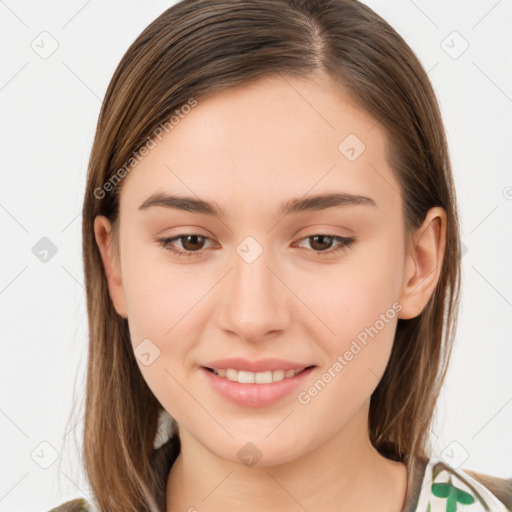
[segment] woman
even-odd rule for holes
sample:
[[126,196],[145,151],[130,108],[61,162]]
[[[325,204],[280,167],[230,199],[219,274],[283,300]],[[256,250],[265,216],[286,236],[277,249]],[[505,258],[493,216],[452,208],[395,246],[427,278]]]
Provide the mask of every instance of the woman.
[[[253,1],[185,0],[167,10],[145,29],[122,58],[106,93],[91,154],[83,210],[83,247],[90,334],[83,459],[97,507],[108,511],[247,510],[399,511],[454,510],[511,510],[512,482],[465,471],[433,455],[428,445],[429,427],[449,359],[456,325],[460,283],[460,244],[456,199],[440,110],[425,71],[405,41],[371,9],[355,1]],[[75,499],[54,510],[89,510],[94,505]]]

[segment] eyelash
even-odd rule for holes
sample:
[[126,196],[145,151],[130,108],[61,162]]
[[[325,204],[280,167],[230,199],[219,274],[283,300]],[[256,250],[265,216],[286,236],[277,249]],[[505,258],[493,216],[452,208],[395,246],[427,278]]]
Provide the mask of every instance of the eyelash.
[[[164,248],[179,257],[201,256],[204,250],[192,251],[184,251],[175,248],[172,244],[175,241],[188,236],[197,236],[207,240],[211,240],[210,238],[196,233],[186,233],[188,234],[183,234],[170,238],[159,238],[155,240]],[[318,236],[332,238],[336,241],[340,242],[338,246],[333,249],[329,249],[325,251],[318,251],[312,250],[315,254],[321,257],[327,257],[350,247],[356,240],[354,237],[344,237],[333,234],[321,233],[311,235],[298,240],[300,241]]]

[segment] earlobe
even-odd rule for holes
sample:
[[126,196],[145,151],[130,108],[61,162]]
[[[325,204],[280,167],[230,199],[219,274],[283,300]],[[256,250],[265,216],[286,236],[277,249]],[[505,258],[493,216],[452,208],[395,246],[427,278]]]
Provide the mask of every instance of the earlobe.
[[101,256],[110,296],[117,313],[123,318],[127,318],[126,310],[119,258],[119,256],[114,248],[112,226],[111,222],[105,216],[97,215],[94,221],[94,229],[95,237]]
[[403,307],[398,317],[402,319],[409,319],[418,316],[424,309],[435,289],[440,276],[444,256],[446,237],[446,213],[442,207],[434,207],[429,210],[424,221],[412,239],[406,256],[402,292],[399,300]]

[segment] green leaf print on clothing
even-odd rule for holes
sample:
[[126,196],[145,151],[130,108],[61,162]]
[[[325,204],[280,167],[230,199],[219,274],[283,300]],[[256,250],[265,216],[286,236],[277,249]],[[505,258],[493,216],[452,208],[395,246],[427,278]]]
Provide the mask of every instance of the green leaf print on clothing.
[[474,503],[475,501],[474,497],[470,494],[461,489],[460,489],[453,485],[451,476],[448,483],[436,483],[432,484],[432,494],[440,498],[447,498],[446,507],[446,512],[457,512],[457,504],[468,505]]

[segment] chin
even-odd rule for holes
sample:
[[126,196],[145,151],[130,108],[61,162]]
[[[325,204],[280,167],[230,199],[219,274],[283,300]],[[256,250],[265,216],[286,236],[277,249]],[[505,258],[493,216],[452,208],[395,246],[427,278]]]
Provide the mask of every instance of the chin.
[[[284,435],[279,436],[274,432],[268,437],[261,433],[252,438],[246,434],[242,436],[236,436],[235,439],[230,441],[230,450],[219,455],[235,463],[249,468],[256,467],[270,467],[290,463],[302,455],[304,451],[304,443],[300,443],[292,437]],[[297,446],[301,446],[301,452],[297,452]],[[269,438],[275,435],[274,439]]]

